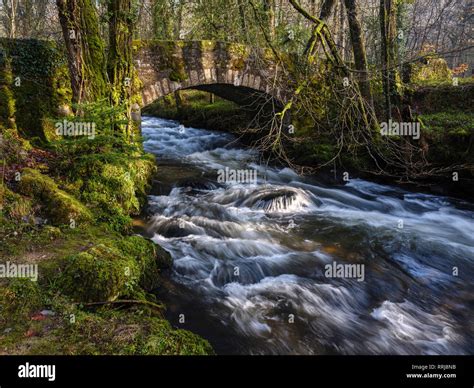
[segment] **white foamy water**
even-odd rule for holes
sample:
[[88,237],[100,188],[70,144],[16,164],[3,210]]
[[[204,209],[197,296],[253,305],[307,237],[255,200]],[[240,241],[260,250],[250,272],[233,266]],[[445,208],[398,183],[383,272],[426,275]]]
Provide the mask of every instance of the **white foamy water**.
[[[176,172],[160,179],[171,188],[166,195],[149,195],[149,229],[154,241],[169,251],[174,259],[172,281],[175,286],[164,297],[171,310],[189,315],[188,326],[209,339],[218,352],[250,354],[464,354],[473,352],[472,307],[474,268],[474,206],[447,198],[408,192],[401,189],[355,179],[345,186],[327,187],[309,178],[300,177],[289,169],[267,168],[257,153],[238,145],[230,135],[206,130],[180,127],[176,122],[146,116],[142,124],[146,150],[157,155],[159,167],[165,172],[172,167]],[[365,280],[325,276],[325,265],[334,263],[364,265]],[[227,168],[257,170],[257,183],[226,183],[217,181],[217,170]],[[181,172],[189,173],[183,179]]]

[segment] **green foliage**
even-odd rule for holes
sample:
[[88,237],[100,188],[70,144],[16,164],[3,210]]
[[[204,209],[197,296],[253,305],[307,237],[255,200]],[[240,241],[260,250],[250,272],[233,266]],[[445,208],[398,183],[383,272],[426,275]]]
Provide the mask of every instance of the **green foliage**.
[[[94,123],[97,131],[97,135],[103,135],[114,136],[117,131],[117,127],[128,124],[128,120],[124,119],[126,111],[126,106],[122,104],[115,105],[111,105],[107,99],[99,99],[92,102],[81,104],[74,104],[73,106],[76,111],[81,113],[75,117],[68,118],[69,121]],[[123,142],[127,143],[126,139],[122,137],[122,134],[118,134],[114,146],[118,145],[118,142]]]
[[302,55],[311,36],[311,30],[305,26],[297,25],[286,26],[288,25],[279,25],[276,30],[276,44],[280,50],[292,53],[293,55],[298,54]]
[[461,111],[444,111],[435,113],[421,115],[420,118],[424,125],[424,130],[434,135],[438,134],[460,136],[463,137],[468,137],[474,134],[474,116],[473,114]]
[[210,93],[193,90],[179,91],[183,103],[178,107],[173,96],[169,95],[157,100],[152,104],[143,109],[143,113],[170,119],[178,120],[185,125],[193,127],[201,127],[215,130],[234,131],[245,128],[251,120],[253,115],[232,102],[216,97],[213,103],[210,102]]
[[153,34],[155,39],[164,40],[174,39],[179,37],[174,36],[174,30],[173,21],[177,18],[176,11],[173,6],[173,3],[169,0],[154,0],[152,8]]
[[111,107],[104,101],[97,102],[78,106],[82,116],[72,119],[82,121],[95,123],[96,133],[93,138],[86,137],[66,138],[54,142],[50,145],[57,155],[53,168],[57,174],[65,177],[68,183],[68,189],[72,192],[92,209],[100,222],[106,222],[112,230],[123,231],[129,230],[131,221],[129,215],[138,213],[145,199],[147,187],[156,169],[155,158],[151,155],[144,153],[141,143],[141,139],[137,136],[131,141],[129,135],[117,130],[117,125],[124,124],[123,118],[123,106]]

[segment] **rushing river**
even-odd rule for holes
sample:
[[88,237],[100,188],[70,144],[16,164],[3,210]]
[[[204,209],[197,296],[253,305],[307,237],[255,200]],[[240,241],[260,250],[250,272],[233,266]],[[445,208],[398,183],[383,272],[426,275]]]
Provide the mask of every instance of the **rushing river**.
[[[148,200],[148,232],[154,241],[172,254],[174,261],[172,273],[158,295],[168,306],[167,316],[175,326],[193,330],[210,341],[218,354],[474,354],[474,291],[474,205],[444,197],[409,192],[398,188],[355,179],[343,186],[326,186],[313,179],[299,176],[287,168],[271,168],[260,162],[258,153],[238,144],[231,135],[201,129],[185,128],[177,122],[146,116],[142,124],[146,150],[156,155],[159,167],[159,184]],[[234,183],[229,173],[236,170],[257,171],[257,182]],[[226,170],[226,180],[217,179]]]

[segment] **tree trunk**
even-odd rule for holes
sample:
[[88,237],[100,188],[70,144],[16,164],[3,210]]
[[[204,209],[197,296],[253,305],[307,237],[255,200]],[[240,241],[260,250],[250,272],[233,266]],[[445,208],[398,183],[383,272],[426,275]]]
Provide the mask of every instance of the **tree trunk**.
[[329,17],[335,5],[336,1],[337,0],[325,0],[322,6],[320,13],[320,19],[324,20],[326,21]]
[[266,18],[267,18],[269,35],[270,39],[272,40],[274,39],[276,35],[275,28],[276,28],[275,21],[275,0],[264,0],[264,7]]
[[245,33],[249,32],[247,30],[247,24],[245,15],[245,11],[243,3],[243,0],[238,0],[238,5],[240,21],[240,24],[243,32]]
[[[109,50],[107,68],[111,86],[111,101],[113,105],[124,107],[126,116],[128,123],[125,128],[128,134],[132,133],[131,121],[132,113],[132,96],[134,92],[135,77],[133,63],[133,34],[136,20],[132,6],[132,0],[109,0],[108,4],[109,16]],[[121,130],[118,124],[116,130]]]
[[133,76],[133,50],[132,46],[133,38],[134,20],[131,0],[109,0],[108,9],[110,17],[109,22],[109,45],[108,62],[107,66],[109,79],[112,86],[112,102],[116,105],[122,103],[127,103],[131,95]]
[[339,46],[341,47],[342,56],[345,62],[347,60],[348,56],[347,57],[346,40],[345,28],[346,22],[343,0],[340,0],[339,5],[340,9],[339,10],[339,28],[337,36]]
[[355,64],[355,68],[358,72],[357,77],[361,93],[365,100],[371,105],[373,104],[372,96],[370,88],[370,83],[368,75],[368,70],[365,46],[362,35],[362,30],[358,18],[356,0],[344,0],[346,8],[353,54]]
[[396,5],[393,0],[380,0],[380,5],[379,9],[380,15],[381,49],[382,81],[385,105],[385,115],[388,121],[392,116],[392,110],[394,106],[400,106],[400,94],[397,85],[397,78],[396,55],[397,47],[396,43],[397,37],[397,28],[396,24],[397,14],[397,10]]
[[106,72],[105,53],[104,45],[99,33],[98,26],[98,20],[95,7],[92,0],[56,0],[60,24],[62,29],[66,47],[73,97],[73,103],[78,103],[92,101],[106,96],[107,89]]

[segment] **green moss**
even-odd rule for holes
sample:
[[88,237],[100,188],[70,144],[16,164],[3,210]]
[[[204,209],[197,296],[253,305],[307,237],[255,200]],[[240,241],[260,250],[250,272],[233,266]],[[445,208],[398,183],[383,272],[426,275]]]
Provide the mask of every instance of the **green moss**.
[[435,56],[431,56],[426,58],[426,64],[417,64],[413,66],[412,71],[412,75],[411,79],[414,84],[428,84],[437,83],[448,82],[452,80],[452,74],[446,62],[443,58],[439,58]]
[[13,94],[11,88],[13,81],[13,76],[11,70],[11,61],[5,58],[1,58],[0,61],[0,124],[8,128],[16,128],[15,121],[15,102]]
[[0,288],[0,327],[4,328],[9,325],[20,324],[29,319],[28,316],[31,312],[38,308],[42,305],[42,296],[37,283],[30,280],[31,279],[14,278],[4,281]]
[[248,59],[250,55],[250,48],[242,44],[230,43],[227,47],[227,52],[230,58],[230,62],[232,67],[237,70],[244,70],[245,64]]
[[131,214],[137,214],[144,201],[146,190],[152,175],[155,171],[154,158],[141,156],[129,157],[117,153],[115,158],[109,158],[109,160],[101,160],[100,158],[88,157],[80,157],[79,164],[84,164],[86,168],[90,171],[90,179],[84,182],[81,189],[81,198],[95,208],[100,210],[104,215],[125,216]]
[[[21,133],[31,137],[36,137],[45,140],[43,129],[44,120],[55,116],[59,106],[70,103],[70,89],[65,56],[57,48],[53,42],[23,39],[0,39],[0,49],[4,51],[6,60],[0,62],[0,73],[11,70],[10,82],[0,82],[0,87],[7,85],[12,93],[15,104],[15,121]],[[0,116],[0,120],[6,117],[4,111]],[[6,108],[1,102],[0,107]]]
[[474,115],[463,111],[445,111],[421,115],[420,120],[422,123],[422,134],[428,146],[427,151],[427,159],[432,163],[436,165],[450,165],[455,161],[460,164],[474,164],[474,153],[472,150],[472,139],[474,136]]
[[213,103],[209,103],[209,93],[193,90],[185,90],[180,92],[182,103],[178,109],[173,95],[169,95],[157,100],[152,104],[143,109],[143,113],[160,117],[177,120],[188,126],[206,128],[214,130],[231,131],[237,132],[246,128],[252,120],[254,116],[251,112],[241,108],[236,104],[227,100],[222,99],[216,96]]
[[42,174],[36,170],[27,168],[22,171],[19,187],[20,194],[32,197],[37,203],[41,205],[46,215],[53,225],[59,225],[69,224],[73,219],[76,223],[92,221],[92,213],[87,208],[71,195],[58,188],[57,184],[49,177]]
[[83,77],[85,85],[87,99],[93,101],[107,96],[108,90],[106,67],[106,54],[105,45],[101,37],[99,29],[99,22],[96,8],[92,1],[86,0],[80,0],[78,5],[81,15],[82,39],[88,54],[84,56],[83,70]]
[[[122,297],[135,294],[141,287],[145,290],[151,290],[158,287],[160,270],[171,265],[171,258],[168,253],[142,237],[138,236],[116,238],[103,238],[96,240],[96,244],[85,251],[69,256],[60,262],[61,272],[58,279],[54,280],[60,291],[74,300],[80,302],[109,301]],[[53,274],[53,278],[57,275]]]
[[23,220],[32,214],[32,203],[27,199],[13,192],[3,185],[0,185],[0,214],[8,218],[17,222]]
[[471,102],[474,101],[474,84],[469,84],[456,86],[450,85],[431,87],[420,87],[413,91],[412,99],[418,110],[423,114],[427,114],[452,111],[467,112],[474,115],[474,104]]
[[136,285],[139,276],[139,272],[137,263],[125,256],[118,250],[113,247],[104,245],[98,245],[84,252],[68,257],[65,262],[65,267],[58,283],[61,290],[64,294],[79,302],[109,301],[117,299],[120,295],[124,295]]
[[170,254],[162,248],[154,243],[139,236],[133,236],[122,239],[117,242],[117,246],[126,256],[133,258],[139,267],[140,273],[140,285],[146,290],[152,290],[158,286],[159,282],[159,275],[161,270],[171,268],[172,264],[172,259]]
[[213,354],[213,350],[207,341],[186,330],[172,330],[168,322],[163,320],[155,320],[150,322],[150,333],[142,342],[141,346],[143,354],[160,354],[197,355],[202,355]]
[[0,125],[0,153],[1,157],[0,162],[1,164],[6,163],[7,165],[12,164],[20,164],[24,162],[28,154],[32,147],[29,142],[25,140],[18,136],[16,129],[12,128],[5,128]]
[[203,40],[201,41],[200,42],[202,51],[213,51],[216,47],[216,41],[212,40]]
[[182,56],[182,47],[173,41],[159,41],[155,40],[150,42],[149,43],[149,48],[157,53],[161,59],[160,70],[163,71],[168,71],[168,77],[171,81],[180,82],[187,80],[188,76]]
[[144,153],[140,143],[131,143],[122,136],[114,135],[99,135],[92,139],[83,138],[72,141],[65,140],[55,143],[54,147],[58,155],[55,168],[58,174],[66,177],[68,183],[66,187],[82,201],[87,204],[96,215],[99,221],[107,223],[112,230],[121,231],[131,230],[131,220],[129,215],[138,213],[146,198],[146,191],[156,170],[155,159],[153,155]]
[[[59,325],[56,319],[46,323],[54,326],[53,330],[46,332],[34,342],[28,346],[27,354],[68,355],[98,355],[102,354],[123,355],[202,355],[213,354],[212,348],[207,341],[187,331],[173,329],[167,321],[156,317],[144,316],[144,310],[136,309],[132,311],[100,311],[95,314],[78,310],[74,312],[75,319],[74,323],[63,323]],[[17,350],[13,347],[13,353]]]

